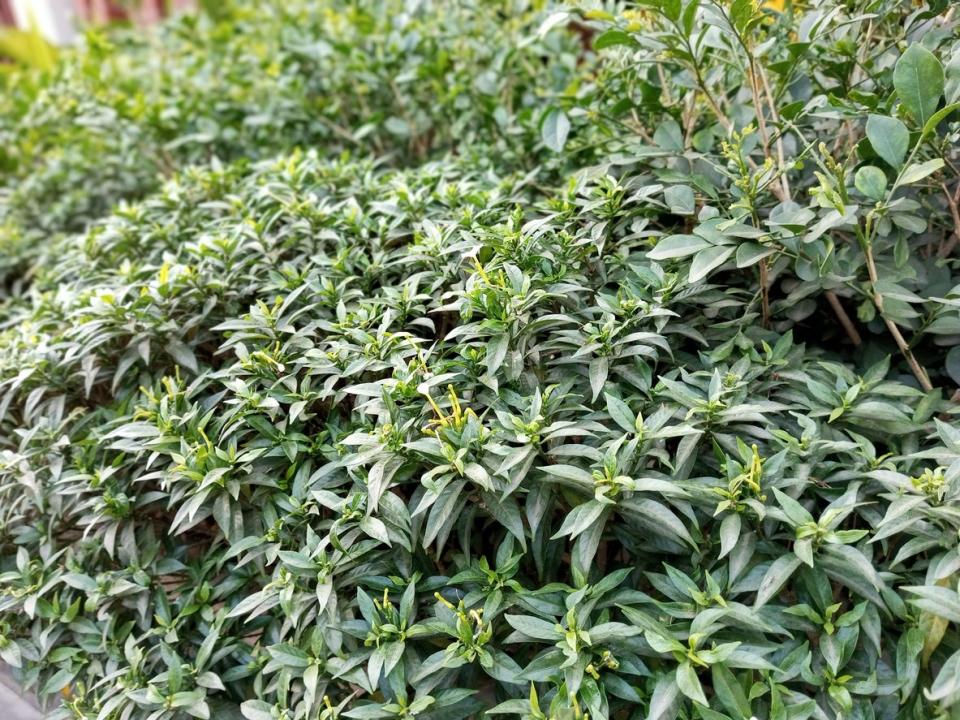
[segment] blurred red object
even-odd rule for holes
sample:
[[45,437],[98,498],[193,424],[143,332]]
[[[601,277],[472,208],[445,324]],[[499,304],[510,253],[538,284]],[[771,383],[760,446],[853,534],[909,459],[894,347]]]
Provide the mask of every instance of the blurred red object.
[[[142,0],[134,5],[131,10],[127,10],[117,3],[110,0],[74,0],[75,7],[78,17],[87,22],[98,23],[103,23],[120,20],[129,20],[139,25],[146,25],[159,21],[171,11],[188,8],[194,6],[192,0]],[[0,0],[1,5],[6,0]]]
[[[55,44],[69,44],[74,33],[70,28],[75,22],[79,24],[101,24],[116,21],[127,21],[142,27],[158,22],[171,13],[195,8],[196,0],[135,0],[124,2],[120,0],[19,0],[0,0],[0,26],[25,27],[29,24],[25,17],[32,9],[38,10],[41,21],[41,30]],[[44,29],[44,25],[52,22],[55,27]]]
[[10,4],[10,0],[0,0],[0,25],[5,25],[12,26],[15,24],[15,20],[12,9]]

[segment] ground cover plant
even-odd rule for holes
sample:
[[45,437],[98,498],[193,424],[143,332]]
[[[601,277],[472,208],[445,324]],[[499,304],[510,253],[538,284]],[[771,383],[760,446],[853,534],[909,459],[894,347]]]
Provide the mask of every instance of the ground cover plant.
[[[101,40],[63,57],[54,73],[29,73],[3,100],[7,288],[0,339],[0,657],[51,706],[51,717],[108,720],[405,718],[907,720],[960,717],[960,429],[957,425],[960,318],[957,140],[960,72],[955,11],[948,3],[671,1],[562,7],[538,3],[236,3],[221,15],[179,19],[145,39]],[[68,97],[123,109],[140,87],[162,113],[127,118],[111,133],[78,121]],[[226,106],[209,102],[205,71],[236,55],[239,70],[215,79]],[[112,83],[90,80],[103,61]],[[49,135],[75,140],[57,151]]]
[[443,9],[444,23],[435,22],[441,10],[410,12],[403,3],[236,3],[210,3],[217,12],[179,17],[146,34],[139,30],[89,33],[85,48],[50,72],[9,76],[0,105],[0,244],[4,248],[3,291],[18,292],[50,234],[79,231],[122,201],[142,198],[184,166],[211,161],[254,160],[298,147],[321,145],[331,156],[343,151],[377,156],[383,163],[400,165],[428,159],[434,146],[450,152],[458,145],[477,143],[504,156],[516,155],[536,138],[540,95],[562,91],[573,82],[579,44],[560,35],[530,42],[532,16],[449,6]]

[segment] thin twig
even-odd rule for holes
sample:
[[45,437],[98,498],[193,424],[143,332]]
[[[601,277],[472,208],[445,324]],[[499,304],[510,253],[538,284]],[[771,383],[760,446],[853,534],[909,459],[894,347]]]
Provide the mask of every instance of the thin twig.
[[663,106],[668,107],[673,104],[666,76],[664,72],[662,64],[658,63],[656,64],[659,79],[661,84],[662,102]]
[[768,286],[769,285],[768,268],[765,257],[759,262],[759,269],[761,289],[762,323],[764,328],[769,327],[770,319],[770,306]]
[[[769,144],[769,135],[767,129],[765,116],[759,90],[753,59],[748,53],[748,60],[747,67],[751,93],[753,98],[758,126],[765,157],[770,157]],[[745,47],[749,54],[749,48]]]
[[[826,290],[824,293],[837,318],[853,345],[858,346],[863,342],[853,322],[843,307],[837,294],[831,290]],[[807,142],[798,128],[788,121],[787,123],[800,138],[803,143]],[[808,143],[808,148],[812,146],[812,143]]]
[[941,243],[938,253],[938,258],[945,258],[950,256],[960,239],[960,210],[958,210],[958,201],[960,201],[960,184],[958,184],[956,193],[952,195],[951,194],[945,183],[940,183],[947,201],[954,224],[954,230],[950,239],[945,242]]
[[916,359],[910,347],[895,322],[888,318],[884,311],[882,294],[876,289],[878,281],[878,275],[875,264],[871,244],[866,242],[864,249],[869,277],[873,294],[873,299],[878,311],[917,380],[925,392],[933,391],[933,386],[926,371]]
[[[777,135],[775,141],[775,146],[777,151],[779,167],[781,173],[780,177],[784,198],[788,201],[791,197],[791,191],[786,170],[784,146],[783,145],[783,134],[781,130]],[[763,85],[768,104],[771,114],[771,118],[774,123],[779,126],[780,120],[767,75],[762,64],[758,64],[759,76]]]
[[[858,348],[862,343],[862,339],[855,325],[845,310],[837,294],[831,290],[825,290],[825,296],[841,326],[854,346]],[[776,136],[775,143],[781,175],[781,182],[784,201],[788,201],[792,198],[785,161],[785,153],[783,145],[783,132],[779,131]],[[779,126],[780,120],[769,81],[762,64],[759,64],[759,75],[762,82],[773,122]]]
[[683,115],[684,121],[684,148],[689,146],[696,127],[697,114],[696,113],[696,91],[692,90],[685,101],[686,105]]
[[854,346],[860,346],[862,343],[862,339],[857,329],[843,307],[837,294],[834,291],[826,290],[825,295],[841,325]]

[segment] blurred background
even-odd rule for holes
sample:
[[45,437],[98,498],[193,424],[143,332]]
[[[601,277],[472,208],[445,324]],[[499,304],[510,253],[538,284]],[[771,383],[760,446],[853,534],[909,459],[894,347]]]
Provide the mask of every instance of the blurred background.
[[194,6],[193,0],[0,0],[0,47],[3,43],[2,37],[12,38],[26,34],[37,34],[47,42],[57,46],[69,45],[75,41],[81,28],[86,25],[125,21],[138,25],[146,25],[157,21],[170,14]]

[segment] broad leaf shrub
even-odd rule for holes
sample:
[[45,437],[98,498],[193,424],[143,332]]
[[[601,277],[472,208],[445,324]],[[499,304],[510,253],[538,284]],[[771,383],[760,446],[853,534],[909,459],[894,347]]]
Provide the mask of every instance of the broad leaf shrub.
[[[505,65],[497,83],[541,83],[560,67],[575,78],[555,94],[514,89],[525,102],[449,108],[461,125],[446,125],[443,105],[419,107],[439,135],[423,158],[388,137],[348,154],[334,137],[276,156],[241,144],[206,163],[197,156],[139,202],[123,203],[81,232],[51,231],[21,293],[5,300],[0,341],[1,657],[54,707],[52,718],[310,720],[318,718],[679,718],[700,720],[957,718],[960,696],[960,432],[954,400],[958,357],[956,106],[960,77],[951,7],[887,2],[765,4],[671,1],[623,8],[469,7],[441,27],[452,44],[480,17],[521,28],[516,47],[553,49],[527,77]],[[482,125],[491,112],[529,146],[451,129]],[[387,68],[345,65],[342,85],[395,82]],[[442,48],[425,45],[422,58],[398,48],[404,63],[440,62]],[[115,204],[114,189],[87,187],[85,202]],[[242,13],[219,26],[223,36],[257,19]],[[461,70],[476,88],[485,67],[465,62]],[[356,134],[364,111],[349,107],[344,114]]]

